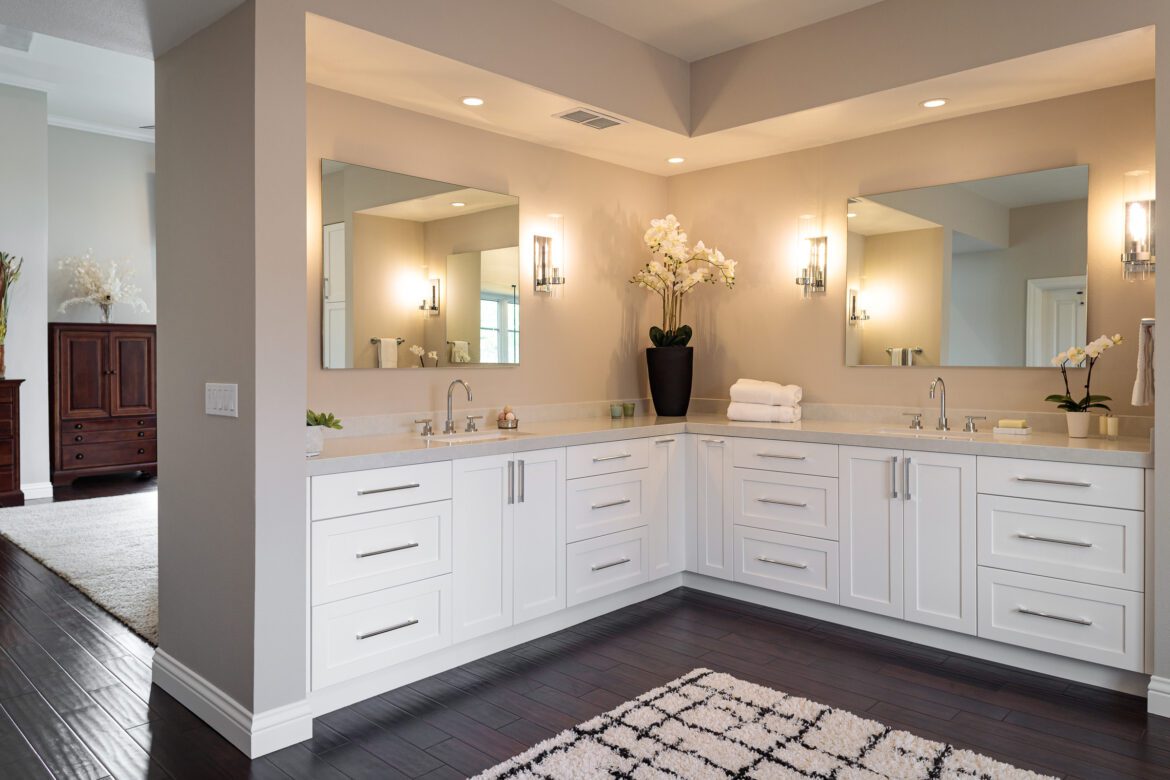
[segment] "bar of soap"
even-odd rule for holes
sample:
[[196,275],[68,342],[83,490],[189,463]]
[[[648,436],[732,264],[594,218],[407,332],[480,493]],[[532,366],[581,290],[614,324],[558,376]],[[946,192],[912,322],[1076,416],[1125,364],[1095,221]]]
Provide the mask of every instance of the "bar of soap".
[[1027,421],[1024,419],[999,419],[997,428],[1012,428],[1021,429],[1027,427]]

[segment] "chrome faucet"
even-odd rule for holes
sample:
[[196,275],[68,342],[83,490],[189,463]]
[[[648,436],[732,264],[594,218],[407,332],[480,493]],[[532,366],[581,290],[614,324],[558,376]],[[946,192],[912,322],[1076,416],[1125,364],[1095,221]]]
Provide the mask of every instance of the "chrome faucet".
[[932,401],[935,398],[937,389],[939,391],[940,401],[940,411],[937,426],[937,430],[942,431],[949,431],[949,425],[946,408],[946,388],[944,380],[939,376],[931,383],[929,396]]
[[453,400],[452,396],[454,387],[458,384],[463,386],[466,391],[467,399],[469,401],[473,400],[472,391],[469,385],[463,379],[454,379],[449,386],[447,396],[447,415],[444,427],[444,434],[451,434],[456,432],[456,428],[453,417],[453,412],[452,408]]

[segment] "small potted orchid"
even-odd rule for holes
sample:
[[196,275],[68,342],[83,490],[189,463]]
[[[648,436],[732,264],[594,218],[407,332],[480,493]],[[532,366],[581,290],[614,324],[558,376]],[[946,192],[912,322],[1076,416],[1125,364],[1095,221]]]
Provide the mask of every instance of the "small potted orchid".
[[[1090,388],[1094,366],[1106,350],[1122,343],[1124,339],[1119,333],[1111,338],[1104,335],[1083,347],[1074,346],[1052,358],[1052,364],[1060,368],[1065,387],[1065,394],[1051,394],[1044,400],[1058,404],[1058,407],[1066,412],[1069,438],[1087,438],[1090,425],[1091,409],[1101,409],[1107,412],[1111,409],[1105,402],[1113,400],[1110,396],[1092,394]],[[1069,367],[1087,367],[1084,395],[1078,400],[1072,395],[1068,372]]]
[[692,247],[687,245],[688,238],[677,218],[672,213],[661,219],[654,219],[644,236],[644,242],[654,258],[633,276],[630,282],[657,294],[662,300],[662,325],[650,327],[649,335],[654,347],[646,348],[650,387],[656,413],[660,416],[685,416],[689,404],[693,370],[693,348],[688,345],[693,333],[692,328],[682,322],[683,302],[685,297],[702,283],[721,284],[730,289],[734,287],[736,261],[727,258],[718,249],[706,247],[701,240]]
[[60,304],[59,311],[63,313],[73,306],[81,304],[92,304],[99,306],[102,323],[109,323],[114,304],[125,304],[144,313],[150,310],[141,296],[141,289],[130,282],[134,272],[127,262],[111,261],[103,265],[97,262],[89,249],[83,256],[62,258],[59,263],[60,269],[69,271],[71,277],[70,290],[74,296]]
[[5,252],[0,252],[0,379],[4,378],[5,368],[5,344],[8,328],[9,305],[12,286],[19,280],[23,263],[23,258],[17,258]]

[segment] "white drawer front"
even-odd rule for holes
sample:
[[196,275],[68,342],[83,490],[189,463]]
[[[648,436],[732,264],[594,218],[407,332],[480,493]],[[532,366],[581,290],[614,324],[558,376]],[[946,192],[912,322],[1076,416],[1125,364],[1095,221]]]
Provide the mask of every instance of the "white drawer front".
[[626,589],[649,580],[646,559],[647,530],[644,526],[637,529],[617,533],[568,545],[567,586],[568,590],[567,603],[571,606]]
[[985,638],[1133,671],[1143,671],[1143,596],[1135,592],[981,567],[978,573],[978,636]]
[[752,528],[736,527],[734,533],[734,581],[801,596],[835,603],[839,603],[838,546],[836,542]]
[[831,477],[836,477],[838,473],[838,448],[834,445],[801,442],[738,438],[733,440],[733,466]]
[[361,471],[313,477],[311,493],[312,519],[317,520],[447,499],[451,499],[451,462],[432,463]]
[[980,456],[978,460],[978,492],[983,493],[1139,510],[1144,508],[1144,470],[1137,468],[1080,464]]
[[980,565],[1138,591],[1144,590],[1144,512],[997,496],[982,495],[978,500],[978,552]]
[[574,542],[645,525],[647,521],[643,508],[646,495],[647,469],[606,475],[567,481],[567,541]]
[[733,472],[734,507],[733,514],[735,524],[776,531],[836,540],[838,536],[838,484],[835,478],[800,475],[736,468]]
[[569,479],[612,473],[647,467],[649,462],[649,444],[647,438],[626,440],[568,447],[566,472]]
[[312,688],[317,689],[405,661],[450,645],[451,641],[451,595],[450,574],[316,607],[312,611]]
[[451,501],[443,501],[326,520],[312,524],[312,596],[314,605],[334,601],[451,572]]

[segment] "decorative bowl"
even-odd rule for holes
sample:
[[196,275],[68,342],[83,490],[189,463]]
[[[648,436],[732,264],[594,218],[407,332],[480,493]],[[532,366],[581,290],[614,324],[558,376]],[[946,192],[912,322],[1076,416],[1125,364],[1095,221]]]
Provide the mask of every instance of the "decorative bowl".
[[497,420],[498,428],[508,430],[518,428],[519,420],[517,419],[513,419],[511,420]]

